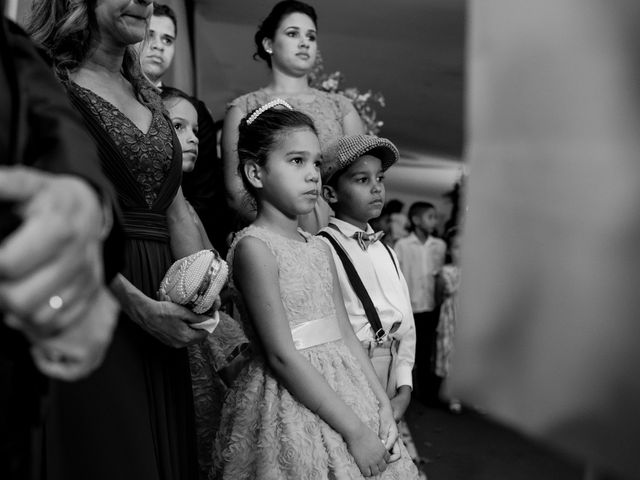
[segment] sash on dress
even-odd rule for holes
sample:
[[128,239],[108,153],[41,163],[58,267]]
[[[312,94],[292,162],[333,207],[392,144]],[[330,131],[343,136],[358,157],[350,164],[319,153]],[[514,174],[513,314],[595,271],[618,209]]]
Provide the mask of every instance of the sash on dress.
[[292,328],[291,332],[295,348],[300,350],[342,339],[342,336],[335,316],[329,316],[299,324]]

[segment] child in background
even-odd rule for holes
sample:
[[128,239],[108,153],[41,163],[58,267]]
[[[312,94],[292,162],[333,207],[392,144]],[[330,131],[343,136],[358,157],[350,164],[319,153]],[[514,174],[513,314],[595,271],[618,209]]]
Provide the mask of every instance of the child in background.
[[312,211],[317,199],[319,183],[320,148],[314,125],[309,116],[292,110],[282,99],[276,99],[254,111],[240,122],[238,151],[243,182],[257,203],[257,220],[237,234],[228,256],[233,291],[237,293],[245,329],[253,343],[254,356],[227,393],[215,446],[211,478],[233,479],[274,478],[282,479],[375,477],[403,480],[417,477],[417,472],[400,441],[390,403],[367,356],[350,326],[328,247],[323,242],[298,228],[298,216]]
[[[444,379],[448,378],[454,349],[454,340],[455,324],[458,306],[458,292],[460,284],[460,269],[459,265],[460,237],[458,229],[454,227],[446,231],[445,238],[447,246],[447,263],[443,266],[441,275],[443,284],[443,294],[444,300],[441,306],[439,323],[437,328],[435,374]],[[461,411],[461,404],[456,398],[448,398],[449,409],[456,414]]]
[[399,239],[394,247],[409,289],[417,336],[416,355],[416,373],[418,398],[426,404],[436,406],[440,405],[439,393],[441,380],[434,372],[433,368],[437,325],[439,321],[439,308],[436,287],[438,276],[444,263],[446,245],[444,241],[434,236],[438,220],[435,206],[427,202],[415,202],[410,206],[408,214],[412,231],[407,237]]
[[388,211],[390,222],[390,234],[387,243],[393,247],[398,239],[406,237],[409,233],[409,220],[406,214],[402,212],[404,207],[404,203],[396,199],[390,199],[385,206],[384,210]]
[[[194,98],[179,89],[171,87],[163,87],[161,94],[162,101],[168,113],[182,149],[182,169],[183,173],[191,172],[195,167],[198,155],[199,140],[197,136],[198,130],[198,121],[197,106]],[[188,208],[197,226],[204,244],[206,248],[211,249],[212,245],[195,210],[187,200]]]
[[[211,462],[211,451],[227,386],[231,383],[245,363],[248,345],[248,341],[237,321],[220,310],[220,320],[214,332],[204,342],[188,346],[195,411],[200,478],[206,478]],[[182,149],[182,172],[189,172],[194,169],[198,156],[198,118],[196,100],[179,89],[164,86],[161,95],[164,106],[168,113]],[[199,230],[205,248],[214,249],[195,209],[187,202],[187,206]],[[228,289],[221,291],[221,297],[228,296]]]
[[380,214],[377,218],[368,220],[370,225],[374,230],[383,230],[385,233],[381,240],[387,245],[393,248],[396,242],[400,238],[405,238],[408,234],[408,227],[409,223],[408,218],[402,211],[403,203],[396,199],[391,199],[384,205]]

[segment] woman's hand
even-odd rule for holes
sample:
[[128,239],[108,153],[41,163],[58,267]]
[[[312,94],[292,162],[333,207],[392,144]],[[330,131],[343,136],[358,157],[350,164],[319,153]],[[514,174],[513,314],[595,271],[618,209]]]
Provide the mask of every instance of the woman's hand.
[[[0,168],[0,199],[15,203],[22,224],[0,244],[0,309],[11,315],[10,326],[28,332],[31,338],[47,339],[57,335],[92,311],[92,306],[104,285],[103,278],[102,239],[103,219],[99,198],[86,182],[71,176],[50,174],[26,167]],[[111,309],[109,321],[114,322],[117,311]]]
[[140,326],[163,343],[174,348],[181,348],[201,341],[208,336],[208,332],[192,328],[188,325],[208,320],[207,316],[195,314],[187,308],[177,304],[163,300],[157,301],[145,296],[140,296],[130,314]]
[[34,362],[41,372],[48,376],[68,381],[76,380],[87,376],[101,364],[107,352],[117,320],[118,304],[106,287],[102,287],[90,310],[80,319],[57,335],[46,339],[31,338],[32,342],[31,352]]
[[396,422],[394,418],[392,409],[389,403],[381,406],[379,410],[380,420],[379,437],[387,451],[391,454],[388,458],[389,463],[396,461],[400,458],[400,451],[396,444],[399,439],[399,434]]
[[351,437],[346,439],[347,446],[363,476],[368,477],[377,475],[385,471],[387,467],[387,462],[390,456],[384,445],[373,431],[363,424],[362,427]]
[[390,400],[393,416],[396,422],[400,421],[409,405],[411,398],[411,388],[407,385],[402,385],[397,391],[396,395],[392,398]]

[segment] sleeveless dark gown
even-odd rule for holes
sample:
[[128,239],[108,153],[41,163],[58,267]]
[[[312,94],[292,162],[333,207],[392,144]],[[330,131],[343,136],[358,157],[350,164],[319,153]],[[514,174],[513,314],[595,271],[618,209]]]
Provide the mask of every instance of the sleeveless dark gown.
[[[73,383],[57,383],[52,391],[49,415],[45,431],[46,480],[90,479],[95,480],[186,480],[198,478],[192,395],[187,350],[165,346],[122,314],[109,352],[102,366],[87,379]],[[172,260],[165,212],[176,195],[181,179],[181,156],[172,126],[164,116],[153,92],[143,90],[139,95],[154,114],[149,131],[144,133],[115,107],[89,90],[69,82],[68,91],[71,101],[83,116],[99,148],[103,170],[115,187],[123,217],[126,239],[124,277],[152,299]]]

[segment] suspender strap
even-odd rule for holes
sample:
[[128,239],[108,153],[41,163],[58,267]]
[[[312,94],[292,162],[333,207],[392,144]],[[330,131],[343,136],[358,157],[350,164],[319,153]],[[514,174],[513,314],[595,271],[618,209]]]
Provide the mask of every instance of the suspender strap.
[[399,273],[398,267],[391,251],[391,248],[386,244],[387,243],[381,242],[389,254],[397,274],[400,276]]
[[379,316],[372,301],[357,272],[353,264],[340,244],[327,232],[321,231],[317,235],[322,236],[328,240],[338,255],[344,267],[351,285],[363,306],[369,322],[375,334],[376,342],[382,341],[385,335]]

